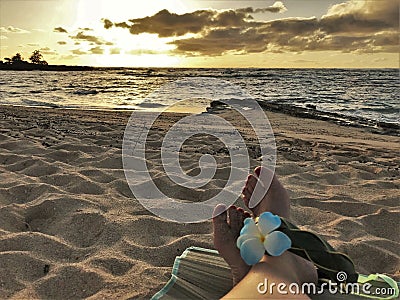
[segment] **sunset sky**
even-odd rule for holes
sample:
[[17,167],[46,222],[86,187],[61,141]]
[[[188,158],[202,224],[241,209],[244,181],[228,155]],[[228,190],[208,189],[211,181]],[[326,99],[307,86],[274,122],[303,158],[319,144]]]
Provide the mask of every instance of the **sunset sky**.
[[19,51],[27,61],[33,50],[39,49],[49,64],[139,67],[313,67],[362,68],[399,67],[399,5],[397,0],[309,0],[255,1],[149,0],[145,1],[127,0],[0,0],[0,58],[10,57]]

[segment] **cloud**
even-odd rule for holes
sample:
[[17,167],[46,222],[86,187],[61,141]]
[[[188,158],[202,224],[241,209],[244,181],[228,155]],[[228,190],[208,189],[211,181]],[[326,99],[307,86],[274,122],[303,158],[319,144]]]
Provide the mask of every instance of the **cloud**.
[[132,55],[136,55],[153,54],[161,54],[162,52],[154,50],[148,49],[135,49],[128,51],[125,53]]
[[190,33],[198,33],[203,30],[204,27],[212,24],[212,18],[215,14],[211,11],[204,10],[200,10],[190,13],[179,15],[174,13],[170,13],[169,11],[164,9],[153,16],[142,18],[129,20],[131,23],[129,30],[131,34],[139,34],[144,32],[157,34],[161,37],[180,36]]
[[282,13],[286,11],[287,11],[287,9],[281,1],[278,1],[273,4],[273,5],[266,8],[257,8],[255,9],[251,7],[240,9],[236,10],[238,11],[246,13],[263,13],[267,12],[276,13]]
[[371,52],[385,52],[394,53],[398,52],[399,37],[398,32],[398,1],[384,0],[378,2],[362,1],[357,1],[349,1],[339,6],[334,6],[320,19],[314,18],[287,18],[264,22],[254,22],[250,20],[244,20],[245,25],[234,28],[209,28],[196,37],[176,40],[170,43],[175,45],[177,54],[190,55],[219,55],[230,52],[242,53],[263,52],[293,52],[330,50],[335,51],[360,53]]
[[43,47],[45,48],[40,48],[40,52],[43,54],[51,55],[55,55],[58,53],[54,50],[52,50],[48,47]]
[[76,55],[64,55],[59,58],[66,60],[70,60],[79,57]]
[[115,23],[115,27],[126,28],[128,28],[132,27],[125,22],[121,22],[119,23]]
[[120,49],[118,48],[113,48],[110,50],[110,54],[114,55],[115,54],[120,54]]
[[55,32],[63,33],[67,33],[69,32],[65,29],[61,27],[57,27],[52,30]]
[[68,43],[64,41],[58,41],[57,44],[61,45],[65,45]]
[[102,19],[102,20],[104,24],[104,28],[107,29],[111,28],[113,26],[113,22],[109,21],[111,20],[106,19]]
[[328,33],[371,33],[379,31],[398,28],[399,24],[399,1],[384,0],[379,2],[373,1],[360,1],[352,0],[347,2],[335,5],[328,10],[327,14],[322,17],[320,21],[321,28]]
[[0,36],[0,40],[4,39],[8,39],[8,37],[1,35]]
[[105,41],[98,37],[91,35],[84,34],[83,31],[79,31],[75,36],[70,36],[71,39],[81,41],[85,41],[90,42],[97,45],[113,45],[113,43]]
[[93,29],[91,28],[85,27],[83,28],[79,28],[79,30],[86,31],[93,31]]
[[33,47],[39,47],[39,44],[37,43],[29,43],[26,45]]
[[104,54],[104,49],[98,46],[95,47],[90,49],[89,51],[93,54]]
[[72,52],[70,53],[77,55],[84,55],[89,53],[82,51],[79,49],[74,49],[70,51]]
[[114,23],[108,19],[102,19],[104,24],[104,28],[108,29],[112,27],[127,28],[132,34],[149,33],[153,33],[161,37],[182,36],[188,33],[198,33],[204,30],[208,27],[245,26],[248,19],[252,19],[250,13],[255,13],[270,12],[274,13],[283,12],[287,10],[282,2],[278,1],[271,6],[266,8],[260,8],[254,9],[250,7],[242,9],[233,9],[220,11],[214,10],[198,10],[193,12],[182,14],[172,13],[165,9],[160,11],[154,15],[142,18],[131,19],[124,22]]
[[232,9],[219,11],[217,10],[198,10],[193,12],[182,14],[172,13],[165,9],[160,11],[154,15],[142,18],[131,19],[124,22],[114,23],[108,19],[102,19],[104,24],[104,28],[108,29],[112,27],[116,27],[129,29],[131,34],[150,33],[156,34],[160,37],[165,37],[182,36],[189,33],[197,34],[209,28],[239,26],[247,26],[254,22],[251,13],[273,12],[274,13],[283,12],[287,10],[281,1],[277,1],[272,6],[265,8],[255,8],[250,7],[236,10]]
[[7,26],[9,27],[0,27],[0,33],[12,33],[23,34],[30,33],[29,31],[22,29],[11,26]]
[[216,29],[210,30],[207,34],[199,38],[180,39],[171,43],[177,46],[176,51],[179,53],[185,53],[191,55],[195,55],[199,54],[213,56],[217,56],[232,51],[240,53],[247,53],[262,52],[267,49],[267,44],[265,41],[266,35],[258,33],[255,29],[251,28],[244,30],[237,28],[225,28],[221,29]]
[[398,52],[399,38],[398,34],[399,14],[399,1],[387,0],[374,1],[360,0],[349,0],[342,3],[331,6],[321,18],[312,17],[308,18],[293,17],[264,21],[255,20],[251,14],[268,12],[275,13],[283,12],[287,10],[282,2],[278,1],[268,8],[247,8],[224,10],[199,10],[183,14],[172,13],[167,10],[162,10],[151,16],[141,18],[131,19],[124,22],[114,23],[107,19],[103,19],[104,27],[108,29],[112,27],[127,29],[134,35],[145,33],[156,34],[160,37],[174,38],[170,43],[176,47],[174,51],[176,54],[191,56],[197,55],[216,56],[228,53],[238,54],[268,52],[330,51],[353,52],[357,53],[366,52],[384,52],[393,53]]

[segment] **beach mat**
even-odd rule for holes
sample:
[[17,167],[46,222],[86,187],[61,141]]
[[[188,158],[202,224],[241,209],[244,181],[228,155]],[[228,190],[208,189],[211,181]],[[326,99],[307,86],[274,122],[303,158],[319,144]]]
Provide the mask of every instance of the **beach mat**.
[[[230,268],[216,250],[208,249],[197,247],[189,247],[179,256],[175,260],[172,271],[172,275],[170,279],[164,287],[152,297],[152,300],[192,299],[196,300],[205,299],[218,299],[222,297],[230,291],[232,287],[232,281]],[[339,293],[333,294],[326,290],[321,294],[309,296],[314,300],[329,300],[342,299],[346,300],[373,299],[380,299],[376,297],[368,297],[351,294],[343,294]],[[389,287],[388,283],[378,280],[368,282],[373,285],[370,290],[372,295],[376,288]],[[367,276],[361,275],[364,281]],[[396,284],[400,287],[400,282]],[[389,298],[380,298],[384,300]]]

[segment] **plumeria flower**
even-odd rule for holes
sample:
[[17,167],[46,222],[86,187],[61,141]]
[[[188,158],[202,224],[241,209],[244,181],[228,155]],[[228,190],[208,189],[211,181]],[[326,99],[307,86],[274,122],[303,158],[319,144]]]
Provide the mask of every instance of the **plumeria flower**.
[[265,251],[272,256],[280,256],[285,251],[291,247],[291,240],[287,235],[280,231],[273,231],[280,227],[281,223],[280,217],[269,212],[264,212],[259,216],[257,225],[254,219],[250,218],[245,219],[243,228],[241,230],[239,238],[237,240],[237,246],[240,250],[241,258],[249,265],[253,265],[259,262],[265,253]]

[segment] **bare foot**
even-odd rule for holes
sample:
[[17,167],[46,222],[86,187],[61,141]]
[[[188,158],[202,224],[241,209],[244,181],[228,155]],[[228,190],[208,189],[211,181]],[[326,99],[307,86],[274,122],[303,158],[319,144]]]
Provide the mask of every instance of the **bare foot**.
[[236,241],[240,234],[240,231],[243,226],[244,219],[251,217],[250,213],[245,211],[241,208],[237,208],[233,205],[227,209],[225,205],[221,204],[214,209],[213,228],[214,246],[231,268],[234,286],[247,274],[250,268],[243,260],[241,257],[240,252],[236,245]]
[[[258,167],[255,170],[254,175],[252,174],[248,175],[245,185],[242,192],[242,197],[245,204],[253,213],[254,217],[258,216],[263,212],[268,211],[276,215],[289,219],[290,217],[290,199],[286,190],[279,181],[276,176],[269,169]],[[253,203],[259,203],[254,208],[251,204]],[[260,184],[256,187],[257,182]]]
[[[236,240],[240,234],[240,230],[243,226],[243,222],[245,218],[250,217],[250,214],[242,209],[232,206],[226,211],[225,205],[218,205],[214,211],[213,225],[214,227],[214,245],[221,255],[232,269],[233,283],[235,285],[246,276],[250,268],[243,260],[240,255],[240,251],[236,246]],[[270,170],[257,167],[254,174],[247,177],[246,183],[243,189],[243,199],[246,206],[250,208],[255,218],[264,212],[268,211],[285,218],[289,219],[290,215],[290,201],[288,193],[276,177]],[[296,277],[295,282],[317,282],[317,276],[316,269],[312,263],[292,253],[287,252],[285,263],[291,266],[292,275]],[[277,258],[264,256],[263,261],[273,260]],[[250,202],[257,204],[252,207]],[[256,186],[258,181],[261,185]]]
[[[248,175],[245,186],[242,192],[243,193],[242,197],[245,204],[253,213],[254,217],[259,216],[262,212],[268,211],[274,214],[287,219],[290,219],[290,199],[286,190],[279,181],[276,175],[266,168],[256,167],[254,175]],[[317,273],[315,267],[311,262],[289,252],[290,258],[294,263],[293,274],[298,274],[298,282],[317,282]],[[251,203],[256,203],[255,207],[251,207]],[[259,182],[258,186],[255,185]],[[263,257],[267,259],[269,257]]]

